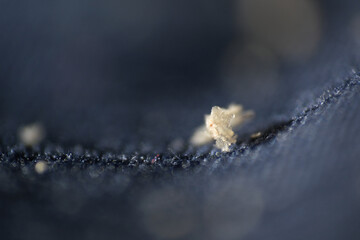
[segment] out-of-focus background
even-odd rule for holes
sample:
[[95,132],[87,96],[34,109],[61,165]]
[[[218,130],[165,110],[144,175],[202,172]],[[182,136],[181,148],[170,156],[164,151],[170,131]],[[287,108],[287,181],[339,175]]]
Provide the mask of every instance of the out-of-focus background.
[[360,10],[355,1],[287,0],[246,0],[138,1],[121,0],[87,1],[86,0],[45,2],[1,1],[0,75],[1,120],[11,132],[19,125],[39,121],[46,125],[49,135],[57,142],[74,142],[106,145],[104,138],[111,142],[134,137],[134,142],[149,142],[161,145],[164,141],[170,141],[176,136],[188,139],[195,127],[201,124],[203,116],[214,105],[226,106],[231,102],[240,103],[260,114],[259,119],[286,112],[303,92],[323,85],[325,81],[342,77],[351,71],[354,60],[347,55],[357,53],[355,42],[359,43]]
[[[360,55],[360,2],[352,0],[165,0],[41,1],[0,0],[0,239],[318,239],[359,239],[360,213],[359,145],[360,141],[359,77]],[[237,103],[255,111],[256,117],[236,133],[246,142],[251,134],[268,130],[273,132],[253,145],[239,142],[229,154],[221,154],[209,145],[199,149],[188,146],[188,140],[214,104],[225,108],[229,103]],[[17,133],[33,122],[26,137],[41,144],[25,147]]]

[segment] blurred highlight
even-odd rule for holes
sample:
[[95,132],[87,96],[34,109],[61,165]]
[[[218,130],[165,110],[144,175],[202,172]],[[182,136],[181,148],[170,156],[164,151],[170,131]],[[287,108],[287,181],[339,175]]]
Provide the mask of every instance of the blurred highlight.
[[358,13],[353,19],[351,25],[351,33],[354,40],[357,45],[360,46],[360,13]]
[[315,1],[307,0],[239,0],[238,4],[239,14],[239,24],[250,42],[254,40],[267,46],[278,55],[287,60],[294,61],[302,61],[307,59],[313,55],[317,48],[321,37],[321,20],[320,13]]
[[235,44],[230,46],[225,57],[225,63],[223,73],[226,86],[230,95],[235,97],[244,92],[243,89],[248,89],[248,92],[257,92],[259,96],[268,96],[274,94],[279,84],[279,63],[278,59],[272,51],[265,47],[254,43],[255,44],[249,44],[243,47],[239,44]]
[[260,190],[252,184],[242,179],[237,179],[233,182],[226,182],[220,185],[216,186],[206,194],[204,209],[205,228],[209,230],[209,239],[237,240],[240,239],[256,227],[261,218],[264,207],[264,202]]
[[41,143],[45,137],[46,133],[45,134],[45,129],[42,124],[38,123],[34,123],[20,128],[18,133],[20,140],[24,145],[28,147],[32,147],[37,145]]
[[143,215],[143,223],[146,230],[157,238],[162,239],[179,239],[189,234],[193,231],[196,224],[198,222],[196,216],[196,206],[190,197],[183,192],[171,187],[167,187],[167,188],[155,190],[143,198],[140,206],[140,210]]

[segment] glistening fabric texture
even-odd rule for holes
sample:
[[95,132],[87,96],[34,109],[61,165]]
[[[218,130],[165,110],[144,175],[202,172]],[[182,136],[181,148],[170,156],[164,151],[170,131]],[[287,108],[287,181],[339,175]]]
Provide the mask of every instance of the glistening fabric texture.
[[[317,27],[294,36],[304,41],[313,39],[305,49],[292,38],[286,43],[268,36],[250,42],[265,33],[256,31],[269,22],[262,10],[250,1],[155,1],[149,5],[144,1],[139,5],[129,1],[109,1],[100,2],[77,1],[70,3],[59,1],[43,3],[34,1],[30,4],[13,1],[2,1],[0,9],[2,35],[0,42],[0,239],[226,239],[360,239],[360,75],[358,31],[360,4],[354,1],[289,1],[271,0],[272,14],[282,19],[277,10],[295,7],[302,20],[296,23],[310,23],[320,28],[319,36],[309,36]],[[227,106],[232,101],[256,112],[255,119],[238,132],[238,140],[229,153],[222,153],[210,144],[200,148],[191,147],[187,141],[213,105]],[[17,137],[18,128],[33,122],[40,122],[46,130],[46,137],[39,146],[25,147]],[[252,15],[240,14],[244,20],[233,12],[238,8],[256,12]],[[40,171],[35,167],[40,162],[48,166]],[[291,44],[297,45],[296,51],[288,51]],[[274,36],[283,32],[270,28]],[[292,23],[298,14],[287,21]]]

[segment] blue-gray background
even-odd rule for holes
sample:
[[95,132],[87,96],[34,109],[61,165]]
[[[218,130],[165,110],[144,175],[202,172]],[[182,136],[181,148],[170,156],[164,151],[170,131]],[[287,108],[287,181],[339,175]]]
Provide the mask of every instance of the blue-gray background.
[[[360,5],[357,1],[243,0],[129,1],[10,1],[0,0],[0,109],[1,163],[0,172],[1,232],[6,239],[210,239],[360,239],[360,234],[360,108],[359,85]],[[232,154],[216,155],[208,148],[198,150],[187,147],[187,140],[213,105],[225,106],[232,102],[239,103],[256,112],[256,118],[237,133],[242,136],[273,127],[279,123],[295,119],[285,130],[276,132],[275,137],[251,148],[239,143]],[[147,168],[136,164],[131,173],[117,166],[107,169],[107,160],[122,159],[122,152],[130,158],[143,154],[150,158],[156,154],[173,154],[171,148],[175,140],[183,145],[177,158],[183,161],[179,170]],[[30,154],[19,145],[16,135],[19,127],[32,122],[42,122],[48,135],[38,155]],[[98,166],[91,161],[79,163],[65,161],[62,156],[87,148],[78,155],[101,162]],[[48,162],[50,169],[47,175],[39,176],[32,172],[34,163],[42,159]],[[187,161],[199,162],[197,166],[188,168]],[[54,158],[46,149],[53,149]]]

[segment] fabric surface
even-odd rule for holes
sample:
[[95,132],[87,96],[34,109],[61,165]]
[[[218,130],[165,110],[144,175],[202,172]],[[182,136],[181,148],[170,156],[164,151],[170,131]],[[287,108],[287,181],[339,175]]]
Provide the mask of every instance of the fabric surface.
[[[48,2],[1,1],[0,6],[0,239],[275,239],[360,239],[360,88],[359,50],[360,42],[360,4],[355,1],[304,1],[307,5],[294,0],[290,7],[280,0],[272,0],[271,19],[276,19],[277,10],[283,14],[288,9],[299,29],[308,22],[320,28],[305,26],[303,32],[283,43],[281,38],[267,38],[254,30],[262,21],[261,7],[241,4],[249,1],[155,1],[150,4],[146,1],[115,1],[91,2],[82,0],[73,2],[60,1]],[[222,153],[211,144],[197,148],[189,145],[187,141],[213,105],[226,106],[231,102],[243,104],[245,108],[254,110],[257,116],[237,132],[240,138],[229,153]],[[40,145],[26,148],[18,138],[19,127],[39,121],[46,129],[46,137]],[[34,168],[39,161],[44,161],[48,169],[40,175]],[[283,32],[274,27],[272,34],[282,36]],[[254,14],[247,16],[241,9],[254,10]],[[282,46],[292,43],[296,46],[289,49]],[[298,6],[291,12],[291,6]]]

